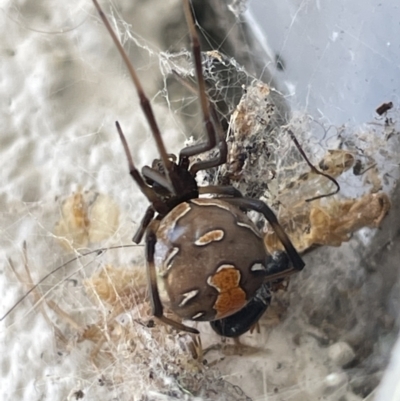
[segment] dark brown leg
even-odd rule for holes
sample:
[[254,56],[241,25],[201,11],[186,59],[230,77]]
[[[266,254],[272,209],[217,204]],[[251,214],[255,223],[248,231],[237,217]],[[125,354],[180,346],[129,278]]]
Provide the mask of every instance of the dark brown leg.
[[263,214],[274,230],[279,239],[283,245],[292,263],[293,268],[288,270],[283,274],[280,272],[275,273],[271,271],[271,276],[268,274],[268,280],[274,280],[278,278],[284,277],[292,273],[302,270],[305,264],[293,245],[286,233],[282,228],[277,219],[273,211],[263,202],[257,199],[245,198],[222,198],[227,202],[245,210],[252,210],[257,212]]
[[293,142],[297,148],[299,152],[306,162],[310,168],[312,172],[318,175],[321,175],[333,182],[336,187],[335,191],[329,193],[316,196],[305,200],[306,202],[310,202],[319,199],[327,197],[334,195],[340,191],[340,186],[336,180],[331,176],[317,169],[309,160],[298,141],[293,132],[289,129],[287,131]]
[[197,34],[189,0],[183,0],[183,4],[185,16],[189,30],[191,39],[195,68],[198,91],[205,128],[208,137],[206,142],[187,147],[181,150],[180,155],[182,157],[190,157],[210,150],[216,146],[219,141],[210,114],[210,107],[206,92],[205,82],[202,70],[201,52],[199,39]]
[[130,174],[142,192],[152,204],[157,211],[157,212],[165,214],[168,212],[168,208],[166,206],[158,197],[154,190],[145,183],[142,177],[137,169],[134,164],[126,139],[118,122],[116,122],[116,126],[127,158]]
[[207,186],[199,187],[199,194],[213,194],[227,196],[231,196],[236,198],[240,198],[243,196],[239,190],[232,186],[223,186],[213,185],[209,185]]
[[175,193],[173,188],[163,174],[162,174],[158,171],[150,167],[146,166],[145,165],[142,169],[142,176],[147,179],[156,183],[167,190],[171,193]]
[[[209,102],[209,107],[213,123],[217,130],[218,145],[219,151],[219,155],[213,159],[209,161],[202,161],[194,163],[190,168],[190,172],[195,176],[198,171],[218,166],[225,163],[227,159],[227,146],[225,138],[225,133],[222,128],[218,115],[213,105]],[[191,84],[186,81],[177,73],[173,71],[178,80],[186,87],[195,94],[199,94],[198,93],[197,89]],[[188,157],[181,153],[180,156],[180,166],[184,166],[187,161]]]
[[166,178],[174,189],[174,184],[172,181],[170,176],[171,162],[166,151],[164,143],[162,139],[161,134],[156,121],[154,115],[150,102],[145,94],[139,79],[135,70],[112,27],[100,6],[96,0],[92,0],[103,22],[114,42],[128,70],[136,89],[139,98],[141,107],[146,118],[149,124],[155,141],[166,173]]
[[155,212],[152,206],[149,206],[146,211],[144,216],[143,217],[137,230],[132,239],[133,243],[139,244],[143,236],[145,231],[152,220],[154,216]]
[[157,284],[157,275],[154,263],[154,256],[156,240],[155,230],[159,221],[153,221],[148,227],[146,234],[146,251],[147,273],[148,284],[150,295],[150,299],[153,315],[162,322],[173,327],[178,330],[197,334],[199,333],[196,329],[184,325],[168,318],[163,315],[163,306],[159,296]]
[[213,167],[216,167],[226,162],[227,154],[227,145],[224,139],[223,141],[219,142],[218,148],[219,150],[219,154],[218,156],[214,158],[209,160],[201,161],[195,163],[190,167],[190,171],[193,176],[195,176],[198,171],[203,170],[209,169]]

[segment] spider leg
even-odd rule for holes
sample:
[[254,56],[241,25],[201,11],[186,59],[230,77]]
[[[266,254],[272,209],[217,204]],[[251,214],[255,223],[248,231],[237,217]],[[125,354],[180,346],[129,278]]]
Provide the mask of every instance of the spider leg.
[[174,189],[164,175],[155,169],[152,168],[145,165],[142,169],[142,176],[147,179],[156,183],[166,189],[171,193],[174,193]]
[[[217,127],[217,138],[219,142],[218,145],[219,151],[218,156],[208,161],[204,161],[196,162],[190,167],[190,171],[194,177],[199,170],[203,170],[221,165],[226,163],[228,150],[225,138],[225,134],[222,128],[219,116],[212,104],[208,102],[208,106],[210,111],[214,127]],[[173,71],[177,79],[194,94],[198,94],[198,89],[191,84],[186,81],[175,71]],[[190,150],[191,146],[182,150],[180,154],[180,160],[179,165],[187,169],[189,164],[188,159],[189,156],[185,154],[185,153],[189,147]]]
[[213,126],[217,127],[217,133],[219,141],[218,146],[218,155],[210,160],[198,161],[194,163],[190,167],[190,172],[194,177],[199,170],[204,170],[224,164],[227,160],[228,149],[227,144],[225,138],[225,134],[223,130],[217,113],[214,106],[210,103],[209,106],[213,121],[215,125]]
[[294,247],[288,236],[279,223],[274,213],[263,201],[250,198],[223,198],[223,200],[240,208],[247,210],[252,210],[257,212],[263,214],[274,230],[285,249],[292,263],[292,267],[284,271],[285,272],[279,271],[275,272],[271,271],[267,273],[268,277],[268,280],[274,280],[302,270],[305,264],[304,262]]
[[137,230],[132,239],[133,243],[139,244],[143,236],[145,231],[152,220],[154,216],[155,212],[153,207],[151,204],[147,209],[141,221]]
[[[129,72],[137,92],[143,112],[149,124],[161,158],[165,171],[166,177],[173,189],[175,186],[171,175],[172,163],[168,156],[164,143],[149,100],[146,95],[141,84],[135,69],[130,61],[128,56],[121,44],[117,36],[99,4],[97,0],[92,0],[103,22],[114,42]],[[175,189],[172,193],[176,194]],[[140,187],[142,191],[143,192],[142,186]],[[138,181],[134,178],[137,183]]]
[[239,190],[232,186],[207,185],[209,186],[207,186],[199,187],[199,194],[214,194],[218,195],[229,196],[237,198],[239,198],[243,197],[242,193]]
[[[209,160],[199,161],[193,164],[190,168],[190,172],[195,176],[198,171],[203,170],[210,169],[210,168],[219,166],[225,163],[226,162],[227,154],[227,145],[225,140],[221,140],[221,141],[218,145],[219,152],[218,156]],[[184,150],[188,148],[183,149]]]
[[156,318],[164,323],[173,327],[178,330],[197,334],[199,333],[196,329],[184,325],[166,317],[163,313],[163,306],[159,295],[157,283],[157,275],[154,260],[155,245],[157,241],[156,236],[156,229],[159,222],[155,220],[147,227],[145,243],[146,243],[145,251],[147,266],[147,271],[148,287],[150,291],[150,300],[153,314]]
[[[202,143],[187,147],[181,150],[180,155],[181,158],[190,157],[210,150],[214,148],[220,140],[213,124],[210,111],[210,107],[206,91],[206,86],[202,70],[201,52],[199,38],[197,34],[189,0],[183,0],[183,4],[185,16],[189,30],[191,41],[193,57],[194,57],[195,70],[199,97],[204,123],[207,135],[207,142]],[[212,167],[223,163],[222,158],[218,158],[218,164],[212,165]]]
[[116,121],[116,126],[127,158],[130,174],[133,179],[139,187],[141,191],[147,198],[152,204],[156,210],[160,213],[167,213],[168,209],[166,205],[160,200],[154,190],[149,186],[145,182],[134,164],[127,142],[119,123]]

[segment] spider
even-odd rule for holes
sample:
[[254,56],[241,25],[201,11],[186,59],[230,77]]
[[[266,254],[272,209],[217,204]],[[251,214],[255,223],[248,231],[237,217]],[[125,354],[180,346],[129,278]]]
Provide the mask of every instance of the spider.
[[[304,263],[271,209],[262,201],[245,197],[234,187],[213,185],[198,187],[195,175],[200,171],[220,166],[227,161],[227,142],[219,135],[218,118],[207,97],[201,62],[201,51],[189,0],[183,0],[184,12],[190,35],[199,97],[207,141],[181,149],[178,158],[167,153],[149,101],[144,92],[135,70],[97,0],[92,0],[103,22],[123,58],[135,86],[143,112],[150,126],[160,157],[154,160],[151,167],[144,166],[140,174],[133,161],[126,139],[118,121],[116,125],[128,162],[130,174],[140,190],[150,202],[133,240],[137,245],[144,236],[148,284],[153,315],[162,322],[180,330],[198,334],[198,330],[164,316],[164,306],[184,320],[212,322],[212,328],[220,335],[235,336],[249,330],[258,320],[269,303],[269,283],[280,279],[303,268]],[[283,245],[286,253],[282,255],[270,255],[266,250],[262,234],[247,215],[246,211],[255,211],[263,215],[272,227]],[[213,149],[218,149],[218,155],[211,159],[191,162],[190,158]],[[210,198],[199,197],[204,194],[214,195]],[[245,313],[249,310],[253,311],[258,313]]]

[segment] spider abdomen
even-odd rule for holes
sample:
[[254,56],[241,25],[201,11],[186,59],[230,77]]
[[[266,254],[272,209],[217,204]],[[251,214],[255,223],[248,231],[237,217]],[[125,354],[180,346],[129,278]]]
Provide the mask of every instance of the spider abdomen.
[[154,260],[157,271],[159,292],[163,303],[182,318],[203,321],[209,321],[226,317],[243,308],[262,284],[262,277],[265,273],[268,256],[261,233],[247,215],[227,202],[219,199],[198,198],[180,204],[162,219],[156,232],[157,241],[155,247]]

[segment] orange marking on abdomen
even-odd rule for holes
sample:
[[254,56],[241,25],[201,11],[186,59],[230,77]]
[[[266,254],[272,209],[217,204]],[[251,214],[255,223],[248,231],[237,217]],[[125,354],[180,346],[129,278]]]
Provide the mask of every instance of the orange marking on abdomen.
[[217,320],[230,315],[242,309],[246,304],[246,294],[243,289],[239,287],[241,273],[232,265],[223,265],[218,268],[216,273],[208,278],[207,282],[219,292],[217,299],[213,307],[217,311],[216,318]]

